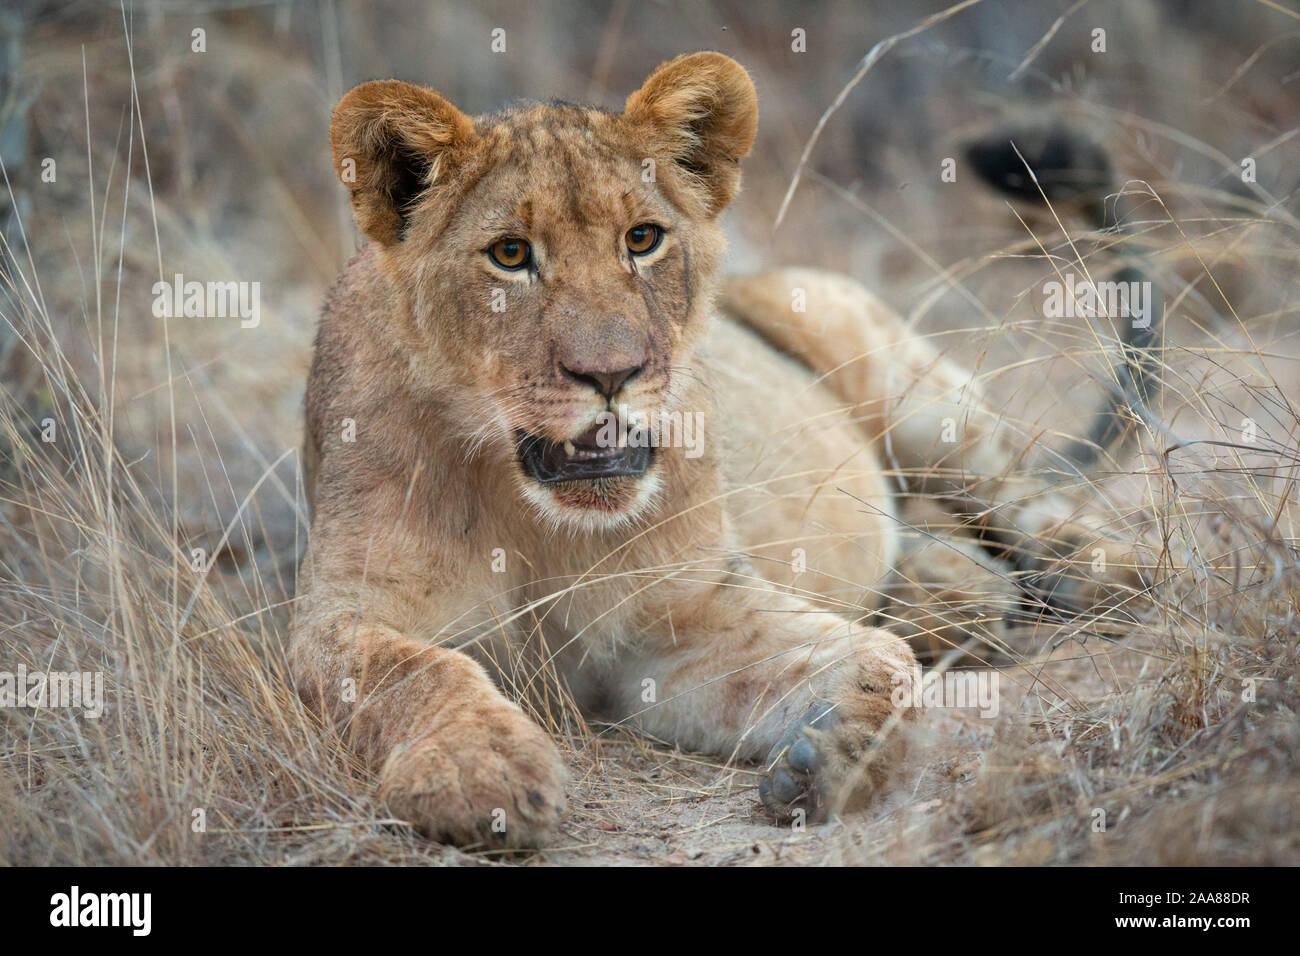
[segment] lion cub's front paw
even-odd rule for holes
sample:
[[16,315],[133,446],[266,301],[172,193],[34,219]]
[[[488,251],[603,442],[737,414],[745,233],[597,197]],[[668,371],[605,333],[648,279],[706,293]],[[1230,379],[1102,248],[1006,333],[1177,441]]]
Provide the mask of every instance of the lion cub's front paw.
[[759,783],[759,796],[765,808],[779,819],[788,819],[801,808],[811,820],[823,820],[829,796],[829,781],[817,772],[826,766],[826,752],[835,746],[829,736],[839,721],[832,703],[817,700],[800,718],[793,722],[769,753],[766,762],[768,773]]
[[422,834],[438,841],[460,845],[481,844],[495,849],[538,847],[556,826],[565,806],[564,786],[567,775],[557,748],[541,728],[513,706],[503,701],[468,709],[438,726],[435,732],[396,747],[382,767],[379,794],[395,815],[412,823]]
[[[895,687],[912,684],[915,660],[905,644],[897,643],[858,665],[845,667],[837,677],[835,691],[829,700],[818,700],[793,722],[767,756],[767,773],[759,786],[759,797],[766,809],[779,820],[791,819],[801,809],[809,822],[823,821],[832,813],[862,808],[887,778],[891,767],[902,759],[903,743],[900,734],[882,730],[896,713],[905,719],[915,716],[911,710],[900,711],[893,702]],[[909,700],[910,692],[899,696]]]

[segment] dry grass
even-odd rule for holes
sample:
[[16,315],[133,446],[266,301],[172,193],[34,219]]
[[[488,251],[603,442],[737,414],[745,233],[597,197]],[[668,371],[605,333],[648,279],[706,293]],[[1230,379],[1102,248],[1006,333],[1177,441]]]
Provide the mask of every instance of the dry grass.
[[[301,395],[316,307],[354,239],[324,148],[327,111],[348,83],[384,73],[428,81],[474,112],[505,96],[553,94],[615,103],[662,57],[715,46],[754,69],[764,110],[763,134],[732,222],[733,266],[816,261],[869,281],[976,372],[1006,406],[1008,426],[1054,447],[1085,428],[1105,374],[1106,332],[1043,317],[1037,289],[1054,270],[1141,249],[1168,303],[1158,413],[1168,432],[1143,430],[1081,490],[1151,547],[1157,602],[1113,641],[1107,621],[1054,621],[1023,630],[994,721],[946,710],[925,715],[897,787],[869,813],[800,834],[773,828],[756,810],[753,769],[677,752],[620,728],[582,721],[555,690],[529,697],[564,749],[576,776],[561,837],[530,863],[1300,863],[1298,474],[1300,435],[1295,113],[1285,91],[1297,82],[1271,40],[1297,25],[1270,6],[1234,11],[1232,21],[1175,19],[1160,4],[1062,6],[1033,12],[985,2],[892,45],[828,120],[778,231],[771,229],[816,122],[875,43],[942,9],[938,3],[903,12],[834,3],[803,24],[775,3],[612,5],[597,18],[566,7],[449,5],[415,15],[405,6],[295,4],[219,13],[179,4],[139,4],[129,18],[130,55],[116,7],[80,3],[29,28],[19,90],[32,91],[30,155],[5,165],[23,222],[5,261],[0,317],[0,670],[103,670],[110,709],[97,721],[64,710],[0,709],[0,863],[395,863],[488,861],[485,855],[428,845],[374,801],[372,781],[294,696],[281,653],[305,528],[297,468]],[[1038,111],[1059,113],[1107,142],[1135,200],[1125,243],[1043,218],[1021,222],[969,177],[941,186],[937,165],[969,131]],[[152,318],[151,283],[173,274],[262,281],[263,324]],[[1096,25],[1110,26],[1108,60],[1080,55]],[[492,61],[486,31],[507,23],[512,54]],[[817,56],[790,58],[789,30],[805,25]],[[1237,156],[1257,158],[1258,183],[1240,184]],[[57,182],[41,183],[38,157],[57,158]],[[193,27],[207,28],[208,54],[188,52]],[[1212,45],[1222,66],[1188,74]],[[56,420],[57,441],[40,440],[44,419]],[[1254,446],[1241,440],[1245,418],[1257,422]],[[194,810],[206,811],[206,833],[192,831]],[[216,558],[196,572],[192,549]]]

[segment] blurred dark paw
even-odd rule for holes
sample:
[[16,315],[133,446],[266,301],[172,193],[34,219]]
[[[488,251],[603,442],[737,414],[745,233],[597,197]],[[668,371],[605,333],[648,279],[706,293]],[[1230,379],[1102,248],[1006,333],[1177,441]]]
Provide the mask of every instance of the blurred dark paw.
[[826,782],[817,775],[826,766],[825,751],[830,746],[829,733],[838,723],[834,705],[826,701],[816,701],[802,716],[792,723],[782,737],[771,750],[766,761],[768,772],[759,784],[759,796],[765,808],[779,820],[790,820],[798,810],[804,809],[807,821],[815,822],[825,819],[828,796]]

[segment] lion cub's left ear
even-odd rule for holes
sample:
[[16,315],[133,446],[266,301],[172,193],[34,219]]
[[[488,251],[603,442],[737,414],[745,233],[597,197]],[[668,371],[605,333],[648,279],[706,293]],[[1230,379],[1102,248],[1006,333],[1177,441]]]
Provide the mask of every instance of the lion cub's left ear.
[[729,203],[740,187],[739,160],[748,154],[756,135],[758,111],[755,87],[745,69],[729,57],[714,51],[682,55],[658,67],[625,104],[624,117],[633,124],[650,129],[653,140],[678,168],[687,174],[689,183],[702,191],[708,213],[715,216]]
[[330,135],[336,171],[351,193],[356,222],[363,232],[385,247],[402,240],[412,212],[426,192],[448,176],[471,147],[474,138],[473,121],[431,88],[394,80],[365,82],[345,95],[333,113]]

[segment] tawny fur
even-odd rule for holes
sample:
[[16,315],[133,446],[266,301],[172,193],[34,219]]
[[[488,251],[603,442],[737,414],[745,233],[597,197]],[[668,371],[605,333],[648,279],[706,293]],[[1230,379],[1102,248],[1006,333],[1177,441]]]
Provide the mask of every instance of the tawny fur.
[[[389,80],[360,86],[338,105],[331,133],[335,162],[370,244],[348,265],[324,309],[308,391],[306,460],[314,521],[289,654],[301,694],[343,728],[394,811],[441,840],[515,846],[544,842],[564,811],[565,768],[551,739],[500,692],[483,663],[509,661],[511,644],[540,638],[577,703],[686,748],[742,759],[761,758],[814,700],[830,700],[842,718],[829,735],[824,775],[845,807],[883,780],[897,755],[891,690],[911,675],[914,655],[902,636],[863,625],[900,555],[891,472],[901,466],[938,495],[1003,507],[985,519],[1016,539],[1056,531],[1071,552],[1089,542],[1060,505],[1019,506],[1013,474],[1021,448],[971,386],[969,374],[908,333],[896,316],[851,280],[803,269],[731,281],[721,290],[717,276],[725,242],[716,218],[739,188],[739,162],[754,141],[758,105],[746,71],[724,56],[701,53],[664,64],[619,112],[539,104],[471,120],[431,90]],[[702,414],[702,455],[662,446],[647,477],[542,487],[516,461],[515,429],[562,442],[590,424],[607,399],[563,374],[561,367],[620,368],[631,361],[642,369],[613,400],[639,408]],[[501,235],[526,237],[538,257],[536,272],[504,273],[483,252]],[[650,220],[668,229],[655,254],[633,262],[621,238],[630,227]],[[962,422],[956,445],[939,440],[943,418]],[[791,311],[793,289],[806,294],[807,312]],[[807,572],[794,574],[796,548],[806,555]]]

